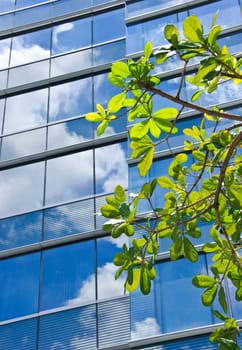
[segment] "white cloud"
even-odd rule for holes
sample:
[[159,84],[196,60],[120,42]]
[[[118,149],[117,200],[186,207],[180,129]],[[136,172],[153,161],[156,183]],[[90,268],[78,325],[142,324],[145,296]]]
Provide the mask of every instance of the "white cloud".
[[56,46],[60,45],[59,44],[58,39],[58,35],[61,33],[66,32],[72,30],[74,26],[73,23],[69,22],[70,23],[65,23],[58,26],[54,27],[53,32],[53,44]]
[[[98,299],[104,299],[109,298],[115,296],[124,295],[123,287],[125,280],[125,278],[121,276],[117,281],[114,277],[117,267],[112,263],[108,262],[103,266],[98,268]],[[67,301],[66,305],[73,306],[80,305],[87,301],[95,299],[95,276],[93,273],[87,280],[83,282],[81,288],[79,289],[77,297],[73,299]]]
[[150,337],[153,336],[157,336],[155,335],[160,334],[160,328],[155,318],[151,317],[149,317],[141,321],[137,322],[134,323],[134,328],[131,332],[131,338],[132,340]]

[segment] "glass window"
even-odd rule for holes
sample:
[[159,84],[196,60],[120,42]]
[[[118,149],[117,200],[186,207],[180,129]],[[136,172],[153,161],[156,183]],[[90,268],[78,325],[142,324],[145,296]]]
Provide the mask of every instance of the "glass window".
[[[92,82],[91,78],[86,78],[80,80],[67,83],[55,86],[50,88],[49,116],[49,122],[65,119],[84,114],[92,110]],[[68,136],[67,127],[63,123],[61,128],[66,131],[65,132]]]
[[31,92],[7,98],[6,105],[5,117],[4,122],[4,133],[8,133],[38,126],[42,125],[46,123],[47,115],[47,106],[48,90],[46,89]]
[[4,160],[12,159],[24,156],[41,152],[45,150],[46,142],[46,129],[44,128],[34,130],[14,135],[3,137],[2,144],[1,159]]
[[87,46],[91,46],[91,35],[92,31],[91,24],[91,17],[85,18],[71,22],[67,22],[63,24],[53,27],[52,44],[52,53],[53,55],[70,51]]
[[125,36],[124,10],[124,8],[123,8],[116,10],[99,14],[94,16],[93,19],[93,43],[96,44],[115,39]]
[[113,192],[117,184],[119,184],[126,188],[128,184],[127,174],[126,149],[127,145],[126,142],[123,142],[100,148],[95,149],[95,167],[96,193]]
[[1,287],[0,300],[0,319],[1,321],[35,313],[38,311],[39,276],[40,270],[40,257],[39,253],[35,253],[26,255],[8,259],[0,261],[0,278]]
[[72,53],[57,57],[53,57],[51,60],[51,77],[54,77],[59,75],[66,74],[83,70],[91,67],[92,65],[92,53],[91,49],[81,51]]
[[51,29],[44,29],[46,30],[41,30],[19,36],[14,37],[12,40],[12,44],[11,57],[10,65],[13,66],[19,65],[41,60],[50,57],[50,39]]
[[0,200],[0,217],[3,217],[21,213],[26,211],[30,211],[41,208],[43,204],[43,194],[44,172],[44,162],[39,162],[41,163],[37,163],[15,168],[14,169],[4,170],[0,172],[0,191],[1,195]]
[[[0,40],[0,69],[4,69],[8,67],[9,63],[10,46],[11,40],[11,39]],[[1,20],[1,16],[0,18]]]
[[2,99],[0,101],[0,135],[2,132],[2,125],[3,117],[4,109],[5,101],[6,100]]
[[79,153],[53,159],[47,161],[46,190],[46,195],[45,199],[47,205],[55,204],[59,202],[75,200],[76,199],[93,194],[93,152],[90,150]]
[[115,274],[118,268],[113,263],[113,259],[116,253],[120,250],[125,242],[129,246],[129,238],[123,234],[118,240],[108,236],[97,240],[97,262],[98,266],[97,273],[97,279],[98,287],[97,291],[98,295],[98,299],[104,299],[116,296],[124,296],[124,290],[125,276],[121,276],[118,280],[115,280]]
[[15,12],[15,26],[20,26],[40,21],[46,18],[50,18],[52,15],[52,8],[49,3],[45,3],[47,4],[41,4],[40,6],[36,6],[31,8],[21,10],[17,12]]
[[56,308],[62,306],[74,306],[79,305],[91,300],[95,300],[95,277],[94,254],[94,241],[86,241],[80,243],[68,245],[61,247],[50,249],[43,252],[43,269],[41,303],[41,310]]
[[0,12],[2,12],[9,11],[14,9],[15,0],[1,0],[0,5]]
[[131,295],[131,335],[132,339],[136,339],[159,334],[211,324],[212,320],[211,312],[210,308],[204,308],[201,302],[201,291],[192,285],[191,280],[197,274],[203,273],[206,268],[204,256],[200,256],[199,260],[195,265],[187,260],[181,259],[174,262],[169,261],[161,263],[157,266],[157,276],[150,295],[144,296],[138,291]]
[[149,12],[162,9],[163,8],[169,7],[180,4],[183,4],[190,1],[184,0],[137,0],[139,1],[132,2],[127,4],[127,13],[128,17],[132,17],[143,14]]
[[44,240],[59,238],[64,236],[82,233],[94,230],[94,199],[85,200],[73,203],[52,208],[45,210],[44,215]]
[[0,349],[17,350],[15,349],[22,350],[36,350],[37,328],[37,318],[32,318],[23,321],[11,323],[5,325],[1,325],[0,330]]
[[25,65],[10,69],[9,71],[9,75],[8,86],[10,88],[15,86],[27,84],[32,83],[36,81],[47,79],[49,78],[49,60],[45,60],[39,62]]
[[6,70],[2,71],[0,71],[0,89],[5,89],[7,87],[7,83],[8,71]]
[[96,318],[97,320],[96,311],[96,305],[89,305],[84,307],[58,312],[40,317],[39,349],[44,350],[54,350],[71,349],[75,350],[84,349],[96,349]]
[[56,124],[48,127],[48,149],[58,148],[61,147],[68,146],[80,143],[92,139],[93,131],[93,124],[89,122],[84,118],[81,118],[63,123]]
[[116,60],[123,59],[125,56],[125,40],[121,40],[116,42],[107,44],[102,46],[94,47],[93,50],[93,64],[94,66],[103,64],[110,63]]
[[1,234],[0,241],[0,250],[4,250],[14,248],[20,246],[26,245],[41,241],[42,233],[42,212],[32,212],[34,213],[25,214],[4,219],[0,220],[0,230]]

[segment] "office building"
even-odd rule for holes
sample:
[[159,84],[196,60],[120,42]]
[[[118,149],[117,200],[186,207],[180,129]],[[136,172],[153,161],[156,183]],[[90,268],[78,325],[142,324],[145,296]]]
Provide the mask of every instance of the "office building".
[[[139,179],[135,166],[129,159],[126,120],[122,117],[109,126],[101,138],[96,137],[95,126],[85,120],[85,114],[94,110],[96,103],[104,104],[117,90],[108,83],[107,77],[110,65],[113,61],[139,56],[147,39],[153,42],[155,47],[164,44],[162,32],[168,22],[179,26],[189,14],[198,14],[207,32],[214,13],[219,10],[218,22],[223,28],[221,39],[233,53],[242,52],[241,38],[242,28],[240,0],[175,0],[0,0],[0,121],[1,133],[0,166],[0,350],[7,350],[148,349],[165,350],[200,349],[217,349],[207,339],[217,323],[209,308],[204,308],[199,300],[201,291],[191,286],[191,278],[197,273],[207,271],[210,258],[200,253],[199,263],[194,265],[183,259],[170,263],[167,253],[168,245],[163,244],[157,267],[158,277],[149,296],[144,297],[138,291],[131,295],[123,293],[123,279],[113,280],[116,268],[112,263],[113,256],[121,248],[126,238],[115,241],[101,229],[104,219],[96,213],[117,184],[123,185],[127,190],[134,191],[143,180]],[[217,102],[213,96],[204,95],[201,103],[209,105],[216,103],[228,110],[241,110],[241,97],[238,86],[226,85],[222,89]],[[162,79],[161,86],[168,91],[175,91],[181,68],[176,60],[167,62],[159,73]],[[161,175],[161,170],[169,161],[169,151],[163,146],[157,150],[156,160],[148,178]],[[231,285],[226,285],[231,313],[238,319],[242,319],[242,308],[234,303]],[[199,123],[200,115],[186,110],[181,121],[181,126]],[[182,149],[183,137],[175,135],[170,142],[177,152]],[[192,93],[188,86],[184,86],[184,92],[188,98]],[[204,235],[209,229],[204,225]],[[168,101],[162,101],[164,107]]]

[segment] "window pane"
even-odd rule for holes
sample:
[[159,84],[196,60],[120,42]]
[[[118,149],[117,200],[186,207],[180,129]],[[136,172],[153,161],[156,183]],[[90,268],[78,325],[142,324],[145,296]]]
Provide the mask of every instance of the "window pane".
[[84,118],[74,120],[70,121],[51,126],[48,129],[48,149],[51,149],[61,147],[68,146],[80,143],[92,139],[93,125]]
[[71,22],[67,22],[67,23],[56,26],[53,28],[52,47],[52,55],[62,53],[80,48],[91,45],[91,35],[92,31],[91,24],[91,17],[85,18]]
[[48,4],[42,4],[41,6],[37,6],[29,9],[21,10],[15,13],[15,26],[19,26],[24,25],[30,23],[32,23],[43,20],[45,18],[50,18],[52,14],[52,7]]
[[[42,125],[46,123],[47,115],[47,104],[48,92],[47,88],[42,90],[34,91],[29,93],[7,98],[6,103],[6,108],[4,124],[4,132],[7,133],[21,130]],[[21,110],[21,115],[19,114]],[[28,102],[31,101],[31,103]]]
[[20,8],[33,5],[38,4],[42,2],[46,2],[46,0],[37,0],[39,1],[33,0],[16,0],[16,8]]
[[14,9],[14,6],[15,0],[1,0],[0,5],[0,12],[2,12],[9,11]]
[[90,0],[63,0],[55,2],[54,3],[54,16],[60,15],[65,13],[69,13],[73,11],[84,9],[90,7],[91,7],[92,1]]
[[10,69],[9,72],[8,88],[12,87],[25,84],[31,83],[40,80],[48,79],[49,77],[49,60],[45,60],[39,62],[25,65]]
[[93,50],[93,64],[94,66],[107,63],[110,63],[116,60],[121,59],[125,57],[125,42],[126,41],[123,40],[108,44],[101,46],[95,47]]
[[45,210],[44,215],[44,238],[45,240],[58,238],[64,236],[82,233],[94,230],[94,199],[89,199],[69,204],[56,207]]
[[80,153],[66,156],[54,159],[47,161],[46,191],[46,205],[54,204],[65,201],[69,201],[93,194],[93,155],[92,151],[86,151]]
[[91,49],[86,49],[88,50],[85,50],[68,54],[62,56],[54,57],[51,60],[51,77],[54,77],[59,75],[66,74],[83,70],[92,66],[92,53]]
[[201,255],[197,264],[193,264],[187,260],[183,259],[172,262],[171,261],[160,263],[157,267],[157,276],[150,295],[144,296],[139,292],[135,292],[131,297],[132,339],[143,338],[147,336],[157,335],[161,333],[171,332],[211,324],[212,320],[211,312],[210,308],[204,308],[201,302],[201,291],[192,285],[191,280],[197,274],[205,273],[206,269],[205,260]]
[[0,330],[0,349],[14,350],[18,349],[19,350],[36,350],[37,326],[37,318],[33,318],[26,320],[12,323],[5,325],[1,325]]
[[42,59],[50,57],[50,36],[51,32],[49,28],[44,30],[41,30],[19,36],[14,37],[12,41],[11,59],[10,64],[12,66],[19,65],[31,62],[38,61]]
[[126,188],[128,184],[127,173],[126,150],[127,145],[126,142],[115,144],[108,146],[95,149],[95,165],[96,187],[96,193],[109,192],[113,192],[117,184],[119,184]]
[[91,78],[86,78],[80,80],[55,86],[50,88],[50,97],[49,118],[49,122],[65,119],[87,113],[92,110],[92,85]]
[[125,34],[124,14],[124,10],[122,7],[121,9],[99,14],[93,17],[93,43],[96,44],[114,39],[116,39],[124,36]]
[[41,152],[45,150],[46,142],[46,129],[44,128],[39,129],[14,135],[3,137],[2,142],[2,148],[1,159],[3,160],[12,159],[24,156]]
[[38,311],[39,276],[40,266],[40,257],[39,253],[30,254],[0,261],[0,282],[1,286],[0,301],[0,319],[1,321],[35,313]]
[[[0,58],[1,56],[0,65],[0,69],[4,69],[8,67],[9,63],[10,44],[11,40],[10,39],[0,40]],[[0,19],[1,21],[1,16]]]
[[62,306],[73,306],[80,305],[90,300],[95,300],[95,277],[94,254],[94,241],[86,241],[61,247],[50,249],[43,252],[43,270],[42,287],[41,310],[45,310]]
[[122,250],[123,243],[129,244],[129,240],[127,236],[122,235],[118,240],[114,239],[110,236],[102,238],[97,240],[97,260],[98,268],[97,272],[98,292],[98,299],[105,299],[111,297],[124,295],[124,289],[125,277],[121,275],[121,277],[117,280],[115,280],[115,274],[117,270],[117,266],[113,265],[113,259],[116,253]]
[[43,316],[41,316],[40,321],[39,349],[44,350],[54,350],[71,349],[75,350],[84,349],[96,349],[96,305],[90,305],[84,307],[72,309]]
[[32,213],[26,214],[12,217],[5,219],[0,220],[0,230],[1,234],[0,241],[0,250],[4,250],[26,245],[34,243],[41,241],[42,233],[42,212],[34,212]]
[[0,200],[0,217],[3,217],[21,213],[26,211],[30,211],[41,208],[43,203],[43,193],[44,171],[44,163],[42,162],[40,163],[32,164],[20,167],[14,169],[6,170],[0,172],[0,191],[1,195]]

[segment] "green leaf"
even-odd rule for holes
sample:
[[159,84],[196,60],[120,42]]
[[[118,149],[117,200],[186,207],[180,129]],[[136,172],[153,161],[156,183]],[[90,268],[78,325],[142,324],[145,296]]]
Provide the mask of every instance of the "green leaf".
[[118,203],[122,203],[126,201],[126,196],[124,188],[120,185],[117,185],[115,188],[114,193],[115,202],[116,200]]
[[192,280],[193,285],[199,288],[206,288],[211,286],[215,284],[216,282],[217,281],[213,278],[207,275],[196,275]]
[[97,130],[97,136],[99,136],[103,134],[106,129],[108,125],[108,121],[106,120],[104,120],[98,125]]
[[203,29],[201,23],[198,18],[194,15],[187,17],[184,21],[183,26],[183,30],[185,37],[193,42],[198,43],[202,43],[204,42],[203,33]]
[[176,27],[172,24],[169,24],[165,26],[164,33],[165,38],[170,42],[176,47],[178,45],[178,41],[179,33]]
[[116,218],[120,216],[119,210],[115,207],[109,204],[106,204],[101,207],[101,213],[104,217],[109,218]]
[[100,115],[100,114],[93,112],[86,114],[85,118],[87,121],[94,122],[100,122],[104,119],[103,116]]
[[111,72],[108,74],[108,78],[111,84],[115,86],[120,88],[124,88],[125,87],[125,83],[122,77],[115,75]]
[[242,301],[242,286],[240,287],[236,290],[235,297],[237,301]]
[[183,244],[184,242],[184,248],[183,246],[184,252],[184,256],[192,262],[196,262],[198,259],[198,253],[194,246],[193,245],[187,237],[184,237]]
[[160,109],[155,112],[154,112],[152,117],[155,119],[172,119],[176,118],[178,114],[178,110],[176,108],[172,108],[172,107],[170,108],[164,108]]
[[128,278],[125,284],[125,287],[128,292],[134,292],[138,287],[140,283],[140,277],[141,269],[140,268],[132,270],[133,274],[132,276],[132,283],[130,283],[131,281],[129,281]]
[[127,256],[126,258],[125,254],[121,253],[116,253],[115,257],[114,255],[114,259],[113,261],[116,266],[120,266],[124,265],[127,260]]
[[100,114],[103,118],[103,120],[106,116],[106,112],[103,106],[99,104],[96,104],[96,108]]
[[217,39],[217,38],[220,33],[222,28],[220,27],[222,26],[217,25],[213,27],[210,31],[208,35],[208,44],[213,48],[214,45]]
[[127,219],[129,217],[130,213],[130,209],[128,204],[124,203],[122,203],[119,208],[120,214],[122,217]]
[[111,66],[111,73],[112,71],[113,75],[117,75],[124,78],[127,78],[131,76],[129,68],[127,64],[121,61],[120,61],[113,63]]
[[131,128],[129,132],[131,139],[139,140],[144,137],[148,133],[150,126],[149,120],[144,120],[146,121],[140,122],[136,124]]
[[229,318],[225,315],[224,315],[218,311],[216,310],[212,310],[213,314],[219,319],[223,321],[227,320]]
[[224,338],[220,338],[219,341],[219,343],[225,346],[224,349],[229,350],[241,350],[240,348],[233,340]]
[[225,293],[224,288],[223,286],[220,286],[218,295],[219,301],[220,304],[224,312],[227,313],[228,309],[227,300],[226,302],[226,297]]
[[169,178],[165,176],[160,176],[162,177],[159,177],[157,181],[159,185],[163,188],[168,188],[172,189],[174,186],[174,184]]
[[114,96],[109,100],[108,105],[108,112],[111,113],[115,113],[119,111],[123,106],[124,101],[126,96],[125,91]]
[[142,266],[141,268],[140,279],[140,286],[141,292],[145,295],[149,294],[150,292],[151,287],[151,283],[149,274],[148,270],[146,266]]
[[145,45],[144,50],[144,56],[147,61],[150,57],[152,53],[152,44],[151,42],[147,42]]
[[191,101],[194,102],[199,99],[199,98],[202,94],[202,92],[203,94],[205,90],[203,89],[201,90],[199,90],[194,93],[191,98]]
[[153,160],[154,151],[154,147],[152,146],[149,150],[143,157],[139,163],[138,166],[138,168],[140,176],[145,176],[150,168],[152,164]]
[[171,260],[176,260],[180,257],[182,250],[183,242],[181,237],[179,237],[179,239],[178,237],[170,247],[170,256]]
[[215,298],[217,293],[218,286],[219,285],[215,284],[214,285],[205,290],[202,295],[202,302],[204,306],[208,306],[212,305],[213,302]]
[[150,119],[150,132],[152,136],[158,139],[160,137],[161,131],[158,124],[154,119]]

